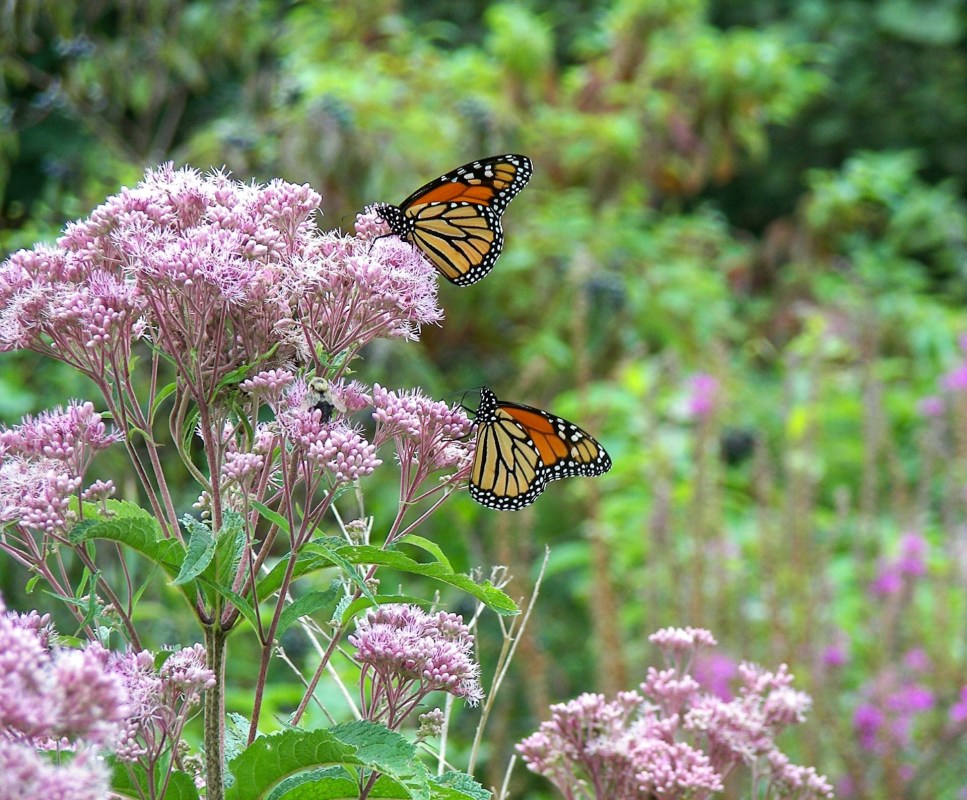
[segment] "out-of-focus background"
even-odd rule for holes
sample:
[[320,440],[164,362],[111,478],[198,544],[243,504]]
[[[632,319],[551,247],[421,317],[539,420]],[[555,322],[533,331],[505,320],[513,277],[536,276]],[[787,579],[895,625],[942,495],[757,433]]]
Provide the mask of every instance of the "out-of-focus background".
[[[322,226],[348,229],[366,202],[398,202],[425,181],[474,158],[509,151],[530,155],[536,175],[505,215],[506,248],[491,276],[471,288],[440,287],[447,319],[415,345],[382,345],[367,352],[360,377],[454,399],[484,383],[506,398],[551,409],[596,433],[615,459],[608,476],[554,483],[531,510],[500,514],[459,496],[433,517],[422,534],[439,541],[461,567],[509,564],[512,596],[528,593],[546,544],[552,548],[541,599],[495,713],[477,777],[499,785],[514,744],[548,716],[547,705],[584,691],[634,689],[655,656],[646,636],[663,625],[704,626],[718,636],[721,654],[697,665],[708,685],[725,694],[740,659],[788,664],[815,701],[810,719],[779,742],[795,759],[828,774],[841,798],[964,798],[967,791],[967,210],[967,7],[959,0],[536,0],[532,2],[189,0],[13,0],[0,7],[0,256],[44,240],[161,161],[228,170],[241,179],[306,181],[324,195]],[[97,400],[91,388],[60,366],[17,352],[0,361],[0,417],[7,422],[75,396]],[[396,489],[376,476],[363,486],[377,530]],[[38,605],[23,593],[26,576],[3,562],[0,589],[12,606]],[[280,718],[300,693],[295,679],[280,669],[269,696]],[[550,797],[550,787],[517,766],[512,796]],[[483,620],[479,649],[487,675],[500,642],[492,620]],[[155,608],[157,641],[192,639],[192,629],[170,631],[162,594]],[[475,718],[464,711],[449,746],[458,766]],[[236,692],[246,692],[246,649],[235,647]]]

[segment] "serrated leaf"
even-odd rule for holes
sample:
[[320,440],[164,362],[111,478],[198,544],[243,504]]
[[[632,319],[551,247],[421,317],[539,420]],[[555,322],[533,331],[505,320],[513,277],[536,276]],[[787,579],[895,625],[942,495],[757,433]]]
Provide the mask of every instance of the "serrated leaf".
[[[327,791],[343,785],[332,768],[342,765],[353,771],[362,767],[380,772],[381,776],[370,795],[374,798],[398,798],[402,800],[432,800],[429,772],[417,757],[415,747],[403,737],[378,724],[366,721],[357,721],[318,731],[289,730],[269,736],[261,736],[230,764],[235,783],[225,791],[227,800],[280,800],[284,796],[277,790],[285,785],[285,800],[306,797],[358,797],[358,787],[354,781],[349,795],[298,794],[299,787],[312,785],[313,780],[320,781],[320,791]],[[310,772],[308,779],[295,779]]]
[[184,522],[185,526],[190,532],[188,544],[185,557],[178,574],[172,583],[176,585],[183,585],[191,581],[203,572],[209,565],[215,554],[215,539],[208,526],[190,517],[185,517]]
[[280,638],[287,628],[297,621],[300,617],[309,615],[334,603],[340,595],[341,586],[336,584],[331,586],[326,590],[315,590],[297,598],[293,603],[287,605],[281,613],[275,637]]
[[240,755],[247,745],[247,741],[250,725],[250,720],[240,713],[230,712],[226,714],[224,755],[226,762],[230,762]]
[[418,562],[397,551],[385,550],[369,545],[346,545],[333,549],[320,545],[317,539],[306,546],[306,551],[329,557],[339,558],[343,562],[353,564],[374,564],[431,578],[459,589],[475,597],[496,613],[503,615],[516,615],[521,611],[512,599],[488,581],[478,584],[466,575],[456,573],[444,564],[438,562],[426,564]]
[[435,800],[491,800],[492,794],[468,774],[454,771],[449,771],[440,776],[431,778],[431,797]]
[[407,534],[399,538],[399,542],[411,544],[427,552],[431,555],[439,562],[443,564],[452,571],[452,566],[441,548],[434,542],[416,534]]
[[382,775],[398,783],[408,791],[408,796],[416,800],[429,800],[429,771],[418,759],[415,746],[402,736],[381,725],[363,720],[334,725],[329,731],[340,741],[353,745],[356,749],[355,756],[368,766],[379,771]]
[[235,759],[230,762],[230,768],[235,780],[235,784],[226,790],[226,800],[255,800],[267,797],[269,792],[280,780],[308,769],[317,769],[322,766],[341,764],[363,766],[362,762],[354,756],[355,748],[338,740],[327,730],[306,731],[300,730],[288,730],[272,735],[259,737]]
[[342,766],[327,767],[300,773],[284,780],[268,795],[267,800],[339,800],[346,798],[358,797],[359,789],[357,779]]
[[175,539],[161,539],[160,527],[155,519],[149,515],[145,517],[134,515],[96,520],[86,520],[79,523],[70,531],[69,538],[73,545],[97,539],[103,539],[120,543],[140,553],[162,569],[173,579],[177,575],[185,556],[185,547]]

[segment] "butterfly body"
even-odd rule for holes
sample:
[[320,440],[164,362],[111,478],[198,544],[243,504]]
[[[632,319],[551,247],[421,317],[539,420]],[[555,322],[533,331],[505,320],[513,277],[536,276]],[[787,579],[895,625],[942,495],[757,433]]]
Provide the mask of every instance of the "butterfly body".
[[520,404],[498,400],[492,391],[484,387],[481,391],[481,401],[477,411],[476,449],[469,482],[469,490],[473,499],[485,506],[501,510],[517,510],[534,502],[550,481],[578,475],[595,476],[608,472],[612,465],[610,457],[596,440],[576,425],[547,411]]
[[503,244],[501,217],[506,207],[528,181],[533,170],[531,160],[522,155],[508,154],[469,163],[421,187],[398,206],[382,203],[371,207],[387,223],[394,234],[414,245],[430,260],[441,274],[456,285],[469,285],[478,281],[490,271],[501,252]]

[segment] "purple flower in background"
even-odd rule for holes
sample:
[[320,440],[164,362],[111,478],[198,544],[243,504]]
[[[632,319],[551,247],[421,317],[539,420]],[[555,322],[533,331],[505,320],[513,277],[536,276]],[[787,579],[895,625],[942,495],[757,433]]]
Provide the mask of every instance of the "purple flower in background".
[[880,709],[870,703],[865,703],[858,706],[854,712],[853,725],[861,746],[865,749],[871,751],[875,749],[878,735],[884,723],[884,714]]
[[886,698],[886,706],[889,710],[906,715],[912,715],[927,711],[933,708],[935,700],[932,692],[921,684],[911,683],[905,683],[896,691]]
[[950,707],[949,712],[949,717],[952,722],[956,724],[961,724],[967,722],[967,684],[961,690],[959,700]]
[[732,684],[738,674],[738,668],[736,662],[728,656],[722,653],[709,653],[699,652],[696,657],[693,669],[693,673],[701,688],[710,692],[717,697],[727,702],[733,700]]
[[963,363],[955,367],[942,376],[940,383],[942,387],[948,391],[955,392],[960,392],[967,389],[967,363]]
[[946,405],[944,399],[937,395],[931,395],[922,398],[917,405],[917,411],[922,417],[929,418],[939,417],[943,415],[946,409]]
[[921,577],[927,573],[926,557],[928,548],[927,540],[921,534],[912,532],[903,535],[900,540],[898,553],[895,559],[881,560],[879,570],[869,587],[872,594],[882,596],[896,595],[903,590],[907,578]]
[[874,579],[870,584],[869,588],[872,594],[882,596],[887,596],[899,593],[903,587],[903,577],[897,565],[891,562],[886,562],[881,564],[880,570]]
[[689,417],[700,419],[709,416],[715,409],[718,399],[720,385],[718,380],[713,376],[707,373],[700,373],[690,378],[690,393],[687,406]]
[[904,666],[913,672],[926,672],[930,670],[932,666],[930,659],[925,650],[921,647],[911,649],[904,654],[903,661]]
[[915,533],[907,533],[900,540],[900,550],[897,562],[897,568],[901,574],[912,577],[918,577],[926,574],[926,564],[925,560],[928,548],[927,542],[921,534]]
[[833,644],[826,647],[821,656],[822,663],[827,668],[832,669],[836,669],[841,667],[848,663],[849,657],[847,646],[840,644]]
[[849,775],[841,776],[837,781],[835,793],[836,797],[843,798],[850,798],[856,795],[856,789],[854,781]]

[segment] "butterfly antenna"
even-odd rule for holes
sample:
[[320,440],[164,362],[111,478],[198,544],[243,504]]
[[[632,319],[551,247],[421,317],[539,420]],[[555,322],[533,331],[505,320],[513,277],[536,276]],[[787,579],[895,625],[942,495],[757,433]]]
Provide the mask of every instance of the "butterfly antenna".
[[[469,414],[476,414],[476,409],[468,407],[465,402],[466,396],[474,392],[479,392],[482,387],[476,387],[476,388],[464,390],[460,395],[459,407]],[[445,397],[456,396],[457,392],[453,392]]]

